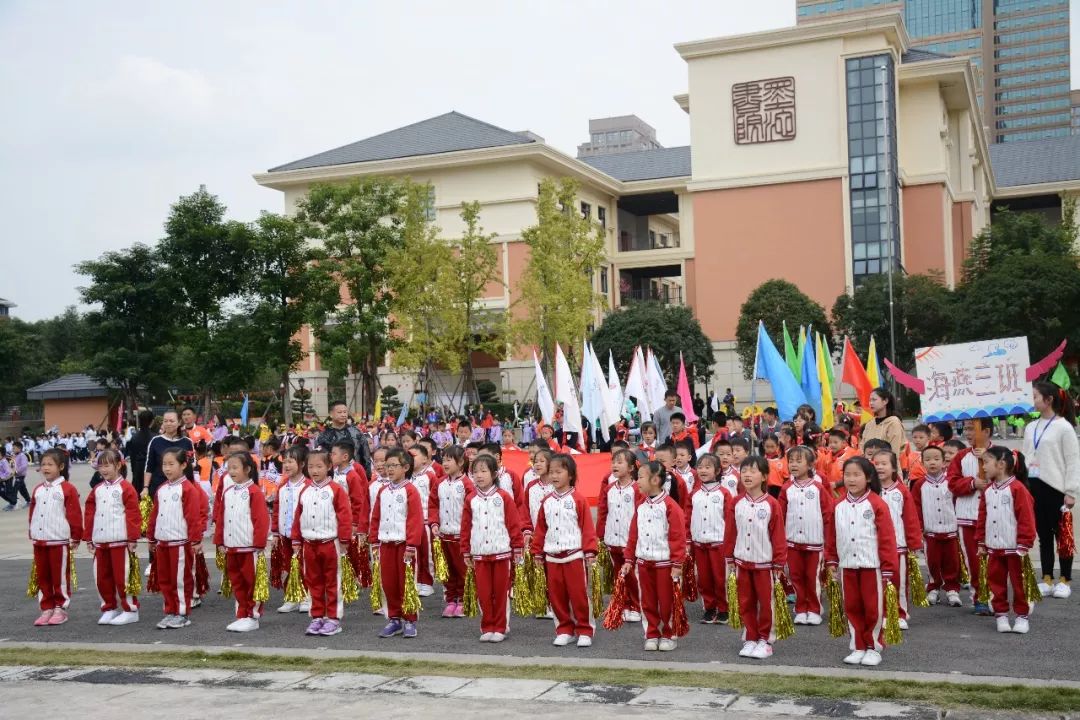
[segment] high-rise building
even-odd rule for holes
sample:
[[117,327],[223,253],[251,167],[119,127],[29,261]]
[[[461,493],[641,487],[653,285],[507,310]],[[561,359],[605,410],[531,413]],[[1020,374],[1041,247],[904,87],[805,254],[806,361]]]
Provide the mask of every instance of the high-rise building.
[[798,0],[797,14],[800,25],[838,14],[852,14],[892,7],[903,9],[906,27],[916,48],[947,55],[968,57],[977,70],[979,99],[985,124],[990,130],[988,136],[992,142],[1009,142],[1069,135],[1072,120],[1070,95],[1069,0]]
[[578,157],[583,157],[659,149],[664,147],[657,142],[655,129],[635,115],[589,119],[590,142],[584,143],[578,146]]
[[1070,94],[1071,98],[1071,134],[1075,135],[1080,134],[1080,90],[1072,90]]

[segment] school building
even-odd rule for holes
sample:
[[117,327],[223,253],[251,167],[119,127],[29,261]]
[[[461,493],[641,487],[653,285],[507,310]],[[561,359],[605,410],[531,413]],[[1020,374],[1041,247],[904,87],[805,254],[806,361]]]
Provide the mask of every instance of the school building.
[[[593,281],[607,311],[645,299],[690,306],[713,344],[716,362],[711,388],[733,387],[741,399],[749,395],[733,342],[741,303],[756,286],[773,277],[788,279],[826,308],[866,276],[893,270],[914,273],[939,271],[948,285],[956,284],[970,241],[990,221],[993,207],[1007,205],[1060,218],[1063,199],[1080,196],[1080,135],[991,146],[976,96],[978,85],[969,59],[913,48],[900,12],[888,10],[851,17],[843,16],[777,30],[676,44],[688,70],[685,78],[671,78],[675,102],[689,115],[691,146],[662,148],[647,124],[634,117],[593,121],[588,142],[572,157],[531,131],[510,131],[453,111],[255,174],[257,183],[282,191],[287,213],[313,183],[342,181],[365,175],[407,176],[433,186],[430,215],[447,239],[461,233],[460,205],[475,200],[482,204],[481,222],[499,247],[503,281],[484,302],[492,308],[511,307],[527,254],[520,232],[536,222],[537,185],[544,178],[573,177],[580,183],[578,211],[604,228],[607,259]],[[482,358],[476,375],[523,400],[533,377],[532,359],[511,353],[509,359]],[[309,352],[298,370],[310,388],[326,382],[309,332],[302,340]],[[416,373],[398,374],[387,364],[382,379],[407,396]]]

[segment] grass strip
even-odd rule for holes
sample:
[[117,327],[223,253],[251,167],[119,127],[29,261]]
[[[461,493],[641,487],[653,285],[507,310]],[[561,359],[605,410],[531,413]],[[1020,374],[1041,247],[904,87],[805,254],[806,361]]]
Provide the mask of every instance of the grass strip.
[[659,685],[709,688],[741,694],[858,701],[865,700],[886,700],[945,708],[968,708],[1041,712],[1068,712],[1080,707],[1080,689],[1002,685],[839,678],[809,674],[790,676],[743,673],[699,673],[661,669],[585,668],[555,665],[504,665],[418,660],[393,660],[361,655],[347,658],[317,658],[281,655],[260,655],[236,651],[213,653],[193,651],[130,652],[24,648],[15,646],[0,648],[0,664],[36,666],[87,666],[187,668],[216,668],[235,671],[300,671],[316,674],[343,673],[366,673],[390,676],[437,675],[473,678],[488,677],[535,679],[646,687]]

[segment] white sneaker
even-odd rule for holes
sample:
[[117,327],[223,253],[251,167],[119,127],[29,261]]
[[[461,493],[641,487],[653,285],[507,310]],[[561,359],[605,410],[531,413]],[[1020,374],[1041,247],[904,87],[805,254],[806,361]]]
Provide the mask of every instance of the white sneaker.
[[580,648],[591,647],[592,643],[592,639],[591,636],[578,636],[576,645]]
[[1027,617],[1017,617],[1012,630],[1014,633],[1027,634],[1030,628],[1029,621]]
[[1007,633],[1012,631],[1010,626],[1009,619],[1006,615],[1002,615],[997,617],[996,624],[997,622],[997,631],[1000,633]]
[[104,611],[98,621],[98,625],[107,625],[111,624],[112,620],[116,618],[120,614],[120,610],[110,610]]
[[488,632],[489,633],[484,633],[480,636],[479,641],[482,642],[491,642],[492,633]]
[[757,643],[755,648],[749,656],[755,659],[766,659],[772,656],[773,652],[773,648],[767,641],[762,640]]
[[289,613],[294,612],[298,610],[300,604],[293,602],[284,602],[277,610],[277,612],[282,613]]
[[305,600],[298,604],[297,608],[298,612],[303,613],[309,613],[311,608],[311,600]]
[[855,650],[843,659],[844,664],[857,665],[861,664],[866,655],[867,651],[863,650]]
[[235,632],[250,632],[259,629],[259,620],[250,617],[243,618],[230,625],[228,629],[230,629]]
[[939,600],[939,591],[935,589],[927,592],[927,601],[932,605],[937,604]]
[[820,614],[811,612],[806,614],[806,622],[808,625],[815,626],[822,624],[822,618]]
[[226,631],[236,632],[238,629],[240,622],[241,624],[241,619],[236,619],[231,623],[226,626]]
[[560,634],[556,636],[552,644],[560,647],[569,645],[575,639],[573,635],[565,634]]
[[1049,597],[1053,589],[1051,585],[1043,580],[1038,583],[1038,587],[1043,597]]
[[959,592],[955,591],[948,591],[946,594],[948,604],[952,607],[962,607],[962,602]]
[[662,652],[667,652],[672,651],[677,648],[677,643],[674,639],[668,638],[660,638],[658,645],[658,650]]
[[877,666],[881,664],[882,658],[880,652],[873,650],[867,650],[860,664],[864,666]]
[[434,590],[433,586],[426,584],[418,584],[417,587],[418,595],[421,597],[426,597],[434,595]]
[[118,626],[136,623],[139,621],[139,612],[137,611],[125,612],[119,613],[110,623],[109,625]]
[[757,643],[754,641],[746,641],[743,646],[739,653],[739,657],[751,657],[752,653],[756,649]]
[[1054,585],[1051,593],[1053,598],[1062,599],[1066,599],[1070,597],[1071,593],[1071,588],[1069,584],[1060,581]]
[[489,642],[494,643],[499,643],[505,640],[506,636],[503,633],[495,632],[490,634]]
[[793,623],[796,625],[807,625],[807,613],[797,613],[794,617]]
[[907,620],[903,618],[900,618],[898,623],[901,630],[908,630],[909,626]]
[[624,612],[624,622],[630,622],[637,623],[641,622],[641,614],[637,611],[628,610]]
[[657,651],[658,647],[659,639],[655,638],[649,638],[644,641],[644,651]]
[[151,572],[151,566],[152,565],[148,564],[145,571],[144,572],[144,577],[149,577]]

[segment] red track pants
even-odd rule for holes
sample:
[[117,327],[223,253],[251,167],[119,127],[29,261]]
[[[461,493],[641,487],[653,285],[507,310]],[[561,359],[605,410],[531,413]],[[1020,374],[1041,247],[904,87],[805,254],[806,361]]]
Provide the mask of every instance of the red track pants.
[[416,580],[418,584],[434,585],[431,546],[431,539],[430,528],[425,526],[423,532],[423,539],[421,544],[417,551],[417,557],[414,563],[416,570]]
[[128,547],[124,544],[112,547],[96,547],[93,556],[94,573],[102,611],[110,611],[119,609],[125,612],[133,612],[139,609],[138,597],[126,594],[127,579],[130,568]]
[[250,617],[256,619],[260,617],[263,611],[263,603],[253,601],[256,569],[257,552],[228,552],[226,556],[226,569],[233,591],[235,602],[235,612],[237,619]]
[[545,569],[549,603],[555,615],[556,629],[557,634],[585,636],[593,636],[594,628],[588,593],[588,572],[584,558],[563,562],[554,562],[548,559],[545,564]]
[[447,581],[444,585],[444,601],[449,602],[461,602],[463,597],[465,578],[467,571],[462,552],[459,538],[455,536],[451,538],[444,538],[440,540],[447,563],[448,573]]
[[978,545],[975,537],[977,528],[973,525],[958,525],[958,531],[961,548],[971,581],[971,590],[973,599],[977,592],[979,559],[978,554]]
[[69,545],[34,545],[33,550],[39,590],[38,594],[39,604],[42,611],[69,607],[71,593],[69,563]]
[[885,612],[884,587],[880,569],[874,568],[845,569],[842,570],[841,579],[845,611],[848,621],[851,637],[850,646],[851,650],[882,650],[884,646],[884,628]]
[[302,547],[302,564],[305,582],[311,598],[310,618],[329,618],[339,620],[343,618],[344,610],[341,587],[340,559],[336,541],[320,542],[304,541]]
[[[379,545],[381,581],[386,603],[387,617],[392,619],[397,618],[416,622],[417,618],[417,613],[404,613],[402,609],[406,578],[406,568],[405,559],[406,545],[402,543],[383,543]],[[419,552],[417,558],[414,563],[419,562]]]
[[759,569],[736,566],[740,617],[744,628],[742,637],[746,641],[761,641],[773,642],[775,638],[773,631],[773,571],[769,569]]
[[168,545],[157,543],[153,561],[156,566],[156,576],[159,590],[163,599],[165,614],[187,616],[190,612],[192,599],[195,587],[195,563],[193,547],[188,543],[181,545]]
[[805,545],[796,544],[788,547],[787,559],[789,578],[795,590],[795,613],[810,613],[821,614],[821,581],[822,553],[821,549],[812,549]]
[[511,558],[503,559],[480,559],[474,561],[474,575],[481,618],[481,633],[506,633],[509,628],[510,606],[509,599],[511,584]]
[[991,594],[991,607],[996,616],[1007,615],[1010,609],[1008,590],[1008,584],[1012,585],[1012,610],[1019,617],[1027,617],[1030,611],[1030,606],[1025,596],[1023,587],[1022,558],[1016,554],[990,554],[988,561],[988,569],[987,574],[989,587]]
[[669,564],[661,565],[651,562],[640,560],[636,563],[635,572],[641,593],[642,621],[646,639],[673,638],[672,624],[674,604],[674,588],[671,574],[673,569]]
[[702,599],[704,609],[725,612],[729,610],[726,592],[726,561],[721,544],[706,545],[694,543],[693,552],[699,592]]
[[927,584],[927,591],[939,589],[959,592],[960,588],[959,577],[959,554],[958,541],[956,537],[928,536],[925,539],[929,580]]

